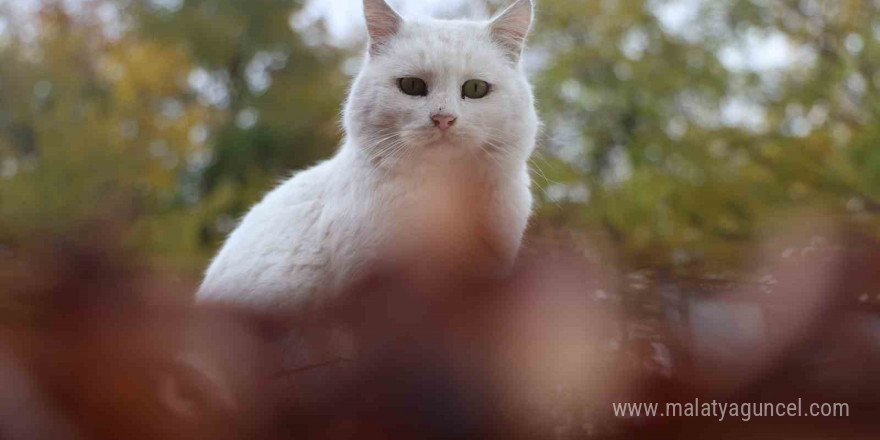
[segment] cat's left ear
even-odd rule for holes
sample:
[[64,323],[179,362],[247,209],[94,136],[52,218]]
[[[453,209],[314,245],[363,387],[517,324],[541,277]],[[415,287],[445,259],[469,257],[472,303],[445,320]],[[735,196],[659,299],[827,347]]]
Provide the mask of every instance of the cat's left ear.
[[492,35],[496,42],[500,44],[508,53],[510,57],[514,62],[518,62],[521,57],[524,47],[525,41],[530,29],[534,13],[533,0],[518,0],[513,5],[509,7],[497,17],[491,21],[489,27]]
[[385,0],[363,0],[364,10],[370,41],[369,51],[371,55],[376,55],[379,51],[392,37],[398,33],[403,23],[402,17],[389,6]]

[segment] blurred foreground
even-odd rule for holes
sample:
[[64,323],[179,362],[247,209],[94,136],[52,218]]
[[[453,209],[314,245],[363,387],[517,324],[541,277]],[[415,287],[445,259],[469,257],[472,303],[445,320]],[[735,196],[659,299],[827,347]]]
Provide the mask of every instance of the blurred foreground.
[[[731,280],[720,276],[683,279],[659,272],[629,271],[607,263],[611,258],[569,252],[574,234],[562,231],[533,240],[514,275],[504,280],[426,280],[393,268],[359,286],[342,300],[303,310],[265,313],[216,307],[192,308],[186,299],[192,287],[167,282],[101,237],[110,227],[83,231],[75,241],[69,238],[17,247],[2,256],[2,284],[12,302],[3,304],[0,337],[0,439],[244,438],[525,438],[879,438],[880,397],[880,244],[832,222],[815,222],[769,239],[753,250],[755,271]],[[614,417],[612,402],[691,402],[695,400],[727,402],[845,402],[850,416],[835,418],[754,417],[750,419]]]

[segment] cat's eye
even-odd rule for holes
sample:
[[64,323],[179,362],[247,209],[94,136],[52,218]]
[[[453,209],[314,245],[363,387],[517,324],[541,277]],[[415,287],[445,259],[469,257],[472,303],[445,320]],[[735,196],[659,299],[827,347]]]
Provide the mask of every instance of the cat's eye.
[[414,77],[406,77],[399,79],[398,84],[401,91],[410,96],[427,96],[428,92],[427,84],[422,79]]
[[465,98],[476,99],[480,99],[484,97],[489,93],[490,89],[490,85],[486,81],[478,80],[467,80],[462,87],[462,97]]

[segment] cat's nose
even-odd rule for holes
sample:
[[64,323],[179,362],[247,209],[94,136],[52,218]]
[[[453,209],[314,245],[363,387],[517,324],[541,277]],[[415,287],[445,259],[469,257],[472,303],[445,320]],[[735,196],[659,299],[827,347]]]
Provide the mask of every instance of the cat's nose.
[[449,114],[443,113],[439,113],[431,116],[431,118],[435,126],[441,130],[447,130],[454,125],[457,119],[456,117]]

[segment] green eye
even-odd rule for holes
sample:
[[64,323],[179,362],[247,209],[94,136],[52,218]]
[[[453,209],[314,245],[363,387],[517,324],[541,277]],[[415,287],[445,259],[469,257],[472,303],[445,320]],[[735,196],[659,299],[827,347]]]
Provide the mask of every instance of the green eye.
[[413,77],[407,77],[399,79],[399,88],[406,94],[412,96],[427,96],[428,92],[427,85],[422,79]]
[[465,82],[462,88],[462,97],[465,98],[476,99],[480,99],[484,97],[489,93],[490,89],[490,85],[486,81],[478,80],[469,80]]

